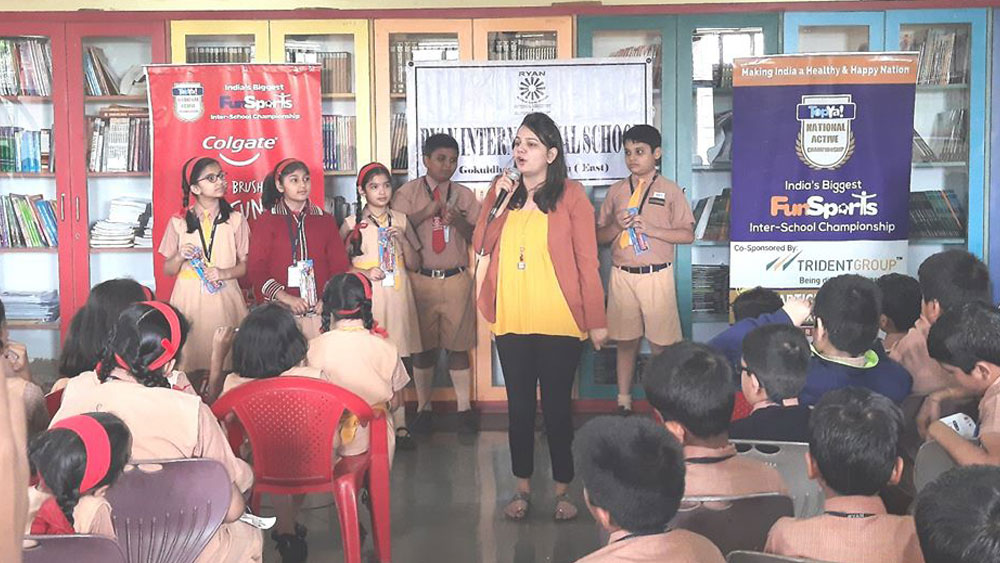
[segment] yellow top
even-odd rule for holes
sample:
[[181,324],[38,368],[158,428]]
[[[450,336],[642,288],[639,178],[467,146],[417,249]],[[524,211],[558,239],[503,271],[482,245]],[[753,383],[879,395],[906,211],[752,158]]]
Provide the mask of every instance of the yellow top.
[[537,334],[557,336],[570,336],[585,339],[587,335],[580,330],[574,319],[558,282],[548,247],[548,216],[540,210],[510,210],[500,238],[496,321],[493,326],[493,334]]

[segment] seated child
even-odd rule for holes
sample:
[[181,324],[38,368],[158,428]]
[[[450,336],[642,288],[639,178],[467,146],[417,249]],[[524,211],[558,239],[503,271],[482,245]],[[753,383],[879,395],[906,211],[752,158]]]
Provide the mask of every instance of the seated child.
[[111,506],[104,497],[105,490],[121,475],[129,458],[131,447],[131,434],[124,422],[113,414],[106,412],[92,412],[63,419],[32,440],[29,449],[30,464],[40,479],[39,485],[29,488],[29,533],[34,535],[91,534],[116,538],[111,517]]
[[729,435],[732,439],[808,442],[809,407],[798,403],[798,396],[804,386],[810,358],[809,344],[801,330],[790,325],[778,324],[761,326],[750,331],[744,339],[742,345],[743,364],[741,368],[741,386],[743,394],[752,406],[752,413],[746,418],[731,423]]
[[819,482],[825,494],[824,514],[806,519],[781,518],[772,526],[764,551],[780,555],[849,563],[918,563],[923,562],[912,517],[889,515],[878,493],[884,486],[897,484],[903,472],[903,461],[896,452],[903,422],[901,410],[887,398],[862,387],[848,387],[831,391],[820,400],[811,415],[809,449],[806,458],[809,477]]
[[662,427],[645,417],[613,417],[605,416],[590,421],[581,428],[576,440],[579,473],[582,479],[587,507],[598,523],[610,536],[606,546],[581,559],[577,563],[624,562],[722,563],[724,559],[718,548],[707,538],[686,530],[669,528],[669,523],[678,510],[684,491],[684,461],[680,444]]
[[983,563],[1000,561],[1000,528],[997,523],[1000,512],[1000,467],[990,466],[973,466],[952,469],[925,487],[918,495],[914,515],[918,536],[926,563]]
[[[739,323],[745,319],[754,319],[766,314],[772,314],[782,309],[784,303],[781,297],[775,291],[757,286],[741,293],[733,300],[731,307],[735,323]],[[728,330],[714,337],[709,341],[709,345],[725,355],[730,362],[734,374],[738,374],[740,366],[742,333],[732,332]]]
[[25,345],[10,340],[4,305],[0,300],[0,361],[5,364],[7,376],[3,378],[10,396],[20,398],[23,404],[24,411],[27,421],[27,435],[29,439],[45,431],[49,423],[49,416],[45,403],[44,394],[39,386],[33,382],[31,377],[27,352]]
[[983,464],[1000,465],[1000,311],[984,302],[971,302],[943,314],[930,328],[927,345],[930,357],[940,362],[967,396],[980,397],[978,435],[981,446],[962,437],[947,425],[939,421],[930,422],[925,434],[940,444],[959,465]]
[[113,328],[96,372],[85,372],[67,382],[60,409],[52,419],[57,422],[67,417],[97,410],[114,413],[124,421],[132,433],[131,460],[206,458],[218,461],[225,467],[232,481],[231,503],[223,523],[198,558],[198,562],[260,562],[262,558],[262,536],[259,529],[240,521],[245,508],[244,494],[253,485],[253,472],[247,464],[236,457],[211,409],[197,396],[172,389],[168,376],[173,376],[177,353],[181,350],[187,334],[187,323],[174,307],[164,303],[153,301],[132,304],[124,309]]
[[666,347],[651,363],[644,374],[644,388],[649,401],[664,422],[666,429],[672,433],[683,446],[687,474],[684,496],[733,496],[757,493],[778,492],[784,493],[787,489],[777,470],[759,461],[737,455],[735,447],[729,443],[728,431],[735,390],[729,365],[724,357],[707,346],[689,341],[682,341]]
[[885,351],[891,351],[895,346],[915,324],[920,317],[921,311],[922,296],[919,281],[907,275],[892,273],[881,276],[876,282],[882,297],[882,309],[879,318],[879,327],[885,334],[882,344]]

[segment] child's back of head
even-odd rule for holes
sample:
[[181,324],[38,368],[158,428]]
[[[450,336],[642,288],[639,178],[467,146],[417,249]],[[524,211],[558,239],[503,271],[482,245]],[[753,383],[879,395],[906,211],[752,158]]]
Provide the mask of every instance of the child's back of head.
[[86,371],[94,370],[102,352],[107,337],[122,311],[131,304],[152,298],[146,289],[136,281],[124,278],[105,281],[93,287],[84,306],[73,316],[67,336],[61,350],[58,371],[62,377],[74,377]]
[[242,377],[256,379],[278,376],[302,362],[306,356],[308,344],[291,313],[283,307],[272,303],[254,309],[243,321],[233,340],[232,355],[233,369]]
[[732,378],[730,365],[722,355],[705,345],[688,341],[682,341],[666,347],[651,363],[644,374],[644,388],[649,401],[666,421],[674,421],[684,426],[687,432],[698,438],[706,439],[726,435],[734,403],[735,389]]
[[797,397],[805,384],[809,366],[810,351],[809,344],[802,330],[794,326],[782,324],[774,324],[758,327],[749,332],[742,342],[742,356],[747,368],[748,375],[755,376],[766,392],[768,400],[778,404],[787,399]]
[[983,563],[1000,561],[1000,473],[1000,467],[983,465],[962,467],[950,470],[925,487],[918,495],[914,515],[919,540],[926,563]]
[[881,312],[887,322],[883,323],[883,330],[888,333],[904,333],[914,326],[920,315],[922,295],[919,282],[915,279],[906,275],[892,273],[881,276],[876,282],[882,297],[882,308]]
[[825,484],[839,496],[873,496],[898,473],[897,464],[901,464],[897,448],[902,426],[902,414],[899,408],[887,397],[861,387],[847,387],[827,392],[819,402],[811,414],[809,452]]
[[927,304],[937,302],[942,313],[971,301],[992,302],[989,271],[985,264],[969,252],[957,249],[953,249],[935,254],[927,258],[918,268],[918,276],[923,302]]
[[927,350],[932,358],[944,364],[955,367],[967,374],[972,372],[977,363],[984,362],[1000,367],[1000,312],[992,306],[980,301],[973,301],[961,305],[944,313],[931,327],[927,339]]
[[[880,307],[880,297],[878,287],[870,280],[861,276],[850,274],[845,274],[830,279],[822,285],[816,295],[812,312],[817,320],[817,341],[820,333],[824,334],[823,339],[839,351],[854,356],[860,356],[872,347],[878,333],[878,323]],[[820,349],[820,343],[816,341],[817,349]]]
[[776,312],[783,307],[783,300],[777,293],[772,290],[759,287],[755,287],[739,294],[733,301],[731,305],[735,322],[748,318],[754,318],[763,314]]

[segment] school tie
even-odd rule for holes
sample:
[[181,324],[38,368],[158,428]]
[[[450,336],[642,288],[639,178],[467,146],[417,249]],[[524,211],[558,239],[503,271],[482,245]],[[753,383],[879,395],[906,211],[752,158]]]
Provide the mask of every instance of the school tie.
[[[432,242],[432,248],[435,253],[440,254],[446,249],[445,228],[440,214],[436,214],[433,219]],[[435,203],[441,200],[440,187],[436,187],[433,191],[433,196]]]
[[[632,193],[628,203],[627,208],[638,208],[642,200],[644,183],[644,179],[639,179],[637,187]],[[621,248],[627,248],[631,243],[631,239],[626,229],[620,234],[619,244]]]

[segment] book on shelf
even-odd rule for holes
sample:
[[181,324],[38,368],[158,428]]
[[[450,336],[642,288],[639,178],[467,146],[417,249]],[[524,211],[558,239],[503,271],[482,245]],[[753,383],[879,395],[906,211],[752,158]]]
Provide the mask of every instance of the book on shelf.
[[557,58],[557,40],[554,33],[497,33],[492,35],[489,44],[489,60],[548,60]]
[[393,113],[391,121],[391,161],[390,168],[395,170],[408,168],[407,126],[405,113]]
[[653,74],[652,82],[654,88],[659,88],[661,84],[662,58],[662,43],[647,44],[632,46],[623,48],[611,53],[610,57],[633,57],[648,58],[652,60]]
[[0,300],[4,303],[7,320],[20,321],[53,322],[59,318],[59,295],[57,289],[48,291],[6,291],[0,292]]
[[344,51],[329,51],[323,50],[320,44],[314,42],[296,41],[287,40],[285,51],[285,62],[297,64],[321,64],[321,92],[326,93],[349,93],[353,91],[352,72],[352,53]]
[[934,162],[937,158],[934,152],[925,140],[914,127],[913,134],[913,159],[922,162]]
[[58,227],[54,209],[55,203],[44,199],[41,195],[0,194],[0,248],[45,248],[58,246]]
[[115,96],[120,94],[119,87],[121,80],[112,70],[103,50],[98,47],[87,47],[84,52],[84,73],[86,94],[92,96]]
[[692,308],[694,313],[711,314],[728,314],[729,306],[729,266],[722,264],[718,265],[712,264],[692,264]]
[[357,169],[355,144],[356,132],[356,116],[324,115],[322,119],[322,131],[324,148],[323,159],[324,171],[349,171]]
[[54,160],[52,156],[52,146],[51,129],[31,130],[10,126],[0,126],[0,172],[31,173],[54,172]]
[[[150,200],[130,197],[119,197],[111,200],[107,217],[94,223],[90,233],[90,248],[128,248],[137,247],[152,248],[152,243],[150,230],[152,226],[152,208]],[[149,235],[147,247],[147,234]]]
[[911,191],[909,199],[910,239],[933,238],[965,238],[965,211],[956,193],[952,190],[941,190]]
[[459,60],[459,46],[457,40],[453,39],[429,38],[427,39],[394,41],[390,47],[390,93],[401,94],[406,92],[406,67],[409,62],[453,60]]
[[730,221],[731,188],[724,188],[720,194],[700,199],[696,202],[694,211],[695,221],[695,239],[709,241],[725,241],[729,239]]
[[934,160],[946,162],[957,162],[966,160],[969,148],[968,139],[969,130],[968,119],[968,110],[963,108],[940,111],[935,117],[932,132],[926,143]]
[[254,53],[254,47],[251,45],[240,46],[224,45],[218,46],[190,46],[186,48],[186,59],[188,63],[249,63],[253,61]]
[[50,43],[46,39],[27,37],[23,38],[0,38],[0,95],[17,96],[51,96],[52,59]]
[[954,29],[928,28],[921,28],[910,30],[904,30],[900,36],[900,48],[904,51],[919,51],[917,85],[933,85],[968,84],[970,44],[968,32]]
[[112,105],[100,110],[99,115],[88,118],[91,139],[88,157],[88,171],[93,172],[148,172],[150,168],[149,148],[150,142],[150,128],[148,110],[138,107]]

